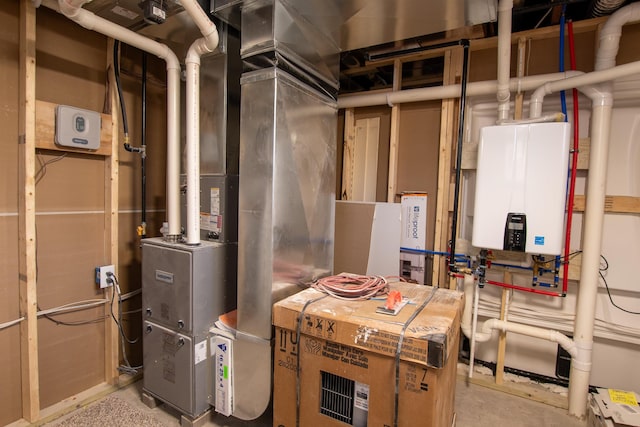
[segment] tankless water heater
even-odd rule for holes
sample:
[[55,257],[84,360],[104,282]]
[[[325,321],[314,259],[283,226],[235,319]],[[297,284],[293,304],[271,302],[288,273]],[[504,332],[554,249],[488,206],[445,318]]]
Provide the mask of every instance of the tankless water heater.
[[475,247],[540,254],[558,255],[562,252],[566,192],[567,188],[570,127],[568,123],[537,123],[527,124],[488,126],[481,129],[478,153],[476,189],[474,209],[472,242]]

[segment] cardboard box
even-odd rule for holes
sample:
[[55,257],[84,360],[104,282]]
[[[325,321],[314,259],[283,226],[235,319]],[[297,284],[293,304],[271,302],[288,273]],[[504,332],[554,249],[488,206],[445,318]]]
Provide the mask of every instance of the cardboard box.
[[[390,288],[398,290],[411,301],[395,316],[377,313],[376,309],[384,304],[384,299],[361,301],[338,300],[313,289],[308,289],[281,301],[274,306],[273,321],[275,327],[274,370],[274,426],[295,427],[297,415],[301,426],[393,426],[397,411],[398,426],[405,426],[450,427],[454,418],[454,403],[460,319],[464,296],[461,292],[405,283],[393,283]],[[401,334],[403,338],[398,367],[396,365],[396,350]],[[396,409],[396,373],[398,373],[398,405]],[[297,407],[298,389],[301,404]],[[302,311],[300,329],[297,323]]]
[[233,356],[232,352],[233,348],[233,340],[221,335],[215,335],[212,339],[215,352],[215,356],[213,360],[214,368],[215,389],[214,393],[215,405],[214,403],[215,411],[229,417],[233,411],[233,385],[232,380],[233,368],[232,366]]
[[401,248],[417,250],[425,250],[427,241],[427,202],[428,198],[427,193],[412,192],[410,193],[403,193],[401,199],[401,207],[402,211],[401,218]]
[[589,394],[589,402],[588,427],[640,427],[640,407],[638,403],[640,396],[633,392],[619,390],[598,388],[596,393]]
[[420,284],[425,284],[425,269],[426,259],[424,254],[413,253],[409,253],[401,251],[400,254],[400,276],[406,279],[415,281]]

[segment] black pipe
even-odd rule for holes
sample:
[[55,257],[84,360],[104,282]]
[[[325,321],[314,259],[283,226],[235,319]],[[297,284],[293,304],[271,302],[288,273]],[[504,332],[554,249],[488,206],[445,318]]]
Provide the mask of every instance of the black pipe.
[[115,79],[118,94],[122,116],[124,134],[128,137],[129,132],[126,108],[123,97],[121,83],[120,79],[119,62],[119,51],[120,41],[115,39],[113,50],[113,63]]
[[469,40],[462,40],[462,44],[464,52],[461,85],[458,131],[458,140],[456,158],[456,169],[454,197],[452,224],[451,239],[449,259],[449,272],[456,272],[455,255],[458,217],[459,203],[459,193],[461,177],[461,168],[464,128],[466,94],[468,75],[469,49]]
[[146,237],[146,125],[147,95],[146,91],[147,79],[147,56],[146,52],[142,52],[142,67],[141,90],[141,146],[142,150],[141,155],[141,211],[142,209],[141,218],[143,229],[141,235],[142,239]]
[[394,50],[378,53],[367,53],[367,59],[370,61],[375,61],[384,59],[388,59],[400,56],[422,52],[427,51],[439,49],[461,45],[469,44],[469,40],[458,40],[433,44],[425,46],[420,46],[409,48]]

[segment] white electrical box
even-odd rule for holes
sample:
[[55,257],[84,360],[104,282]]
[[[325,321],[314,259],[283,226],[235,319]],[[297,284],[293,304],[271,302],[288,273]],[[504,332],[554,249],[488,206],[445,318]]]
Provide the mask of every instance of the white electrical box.
[[63,105],[57,105],[56,111],[55,143],[60,146],[96,150],[100,148],[101,115],[97,112]]
[[488,126],[481,129],[478,153],[476,188],[474,210],[472,244],[479,248],[514,251],[538,254],[560,255],[562,251],[570,140],[570,125],[566,123],[536,123],[498,126]]

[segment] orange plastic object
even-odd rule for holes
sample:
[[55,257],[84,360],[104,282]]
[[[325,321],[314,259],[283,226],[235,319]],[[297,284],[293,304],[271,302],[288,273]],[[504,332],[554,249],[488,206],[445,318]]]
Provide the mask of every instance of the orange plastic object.
[[220,315],[219,318],[222,323],[234,329],[237,329],[237,310],[233,310],[233,311]]
[[402,296],[400,291],[396,290],[391,290],[388,295],[387,298],[385,305],[385,308],[389,310],[394,310],[396,304],[401,302],[402,300]]

